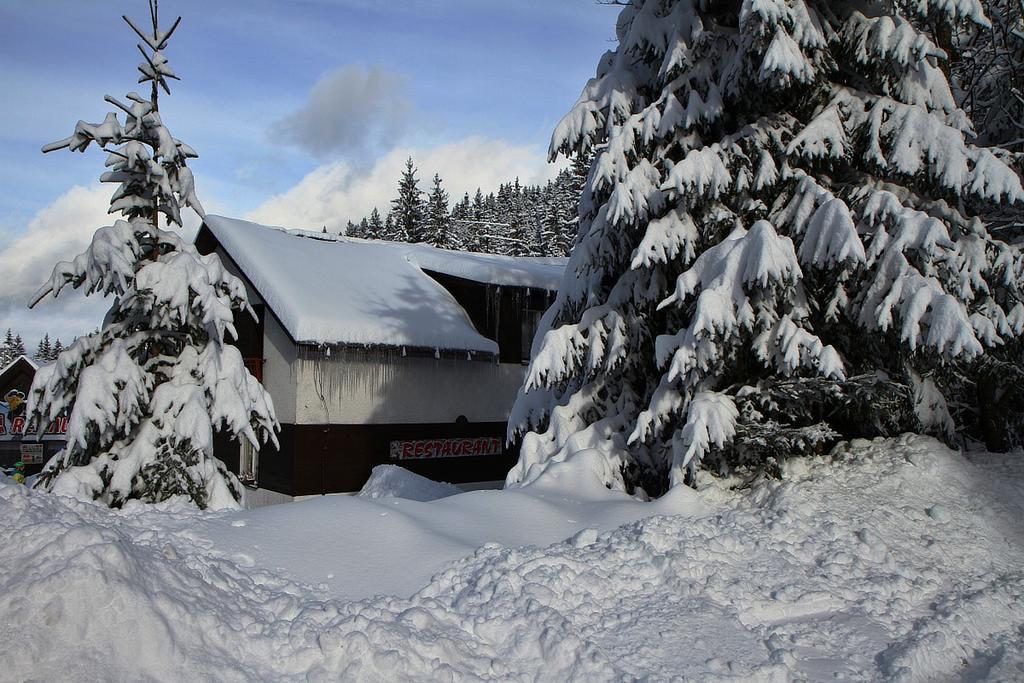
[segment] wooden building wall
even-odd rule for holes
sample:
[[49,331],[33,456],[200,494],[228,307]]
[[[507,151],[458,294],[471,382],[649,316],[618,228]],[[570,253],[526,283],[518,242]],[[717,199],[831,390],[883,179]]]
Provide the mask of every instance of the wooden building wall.
[[[279,436],[281,451],[276,453],[271,445],[263,448],[259,456],[258,487],[294,496],[358,491],[367,480],[374,465],[395,464],[434,480],[456,483],[502,480],[515,462],[518,454],[517,450],[504,445],[506,422],[490,423],[346,425],[283,425]],[[390,442],[402,440],[445,439],[462,437],[492,437],[502,440],[502,454],[492,456],[487,455],[414,460],[394,460],[390,458]]]

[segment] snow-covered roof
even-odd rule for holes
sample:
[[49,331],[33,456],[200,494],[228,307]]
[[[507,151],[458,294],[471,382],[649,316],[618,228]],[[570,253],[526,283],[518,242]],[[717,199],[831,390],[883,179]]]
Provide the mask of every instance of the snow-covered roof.
[[33,370],[38,370],[40,366],[34,359],[27,355],[19,355],[0,369],[0,376],[4,375],[12,368],[21,361],[25,361],[31,366]]
[[208,214],[205,224],[296,342],[320,344],[390,345],[498,353],[497,344],[478,333],[464,309],[446,289],[423,271],[427,270],[485,283],[555,290],[560,283],[566,259],[522,258],[444,250],[427,245],[359,239],[259,225],[255,223]]

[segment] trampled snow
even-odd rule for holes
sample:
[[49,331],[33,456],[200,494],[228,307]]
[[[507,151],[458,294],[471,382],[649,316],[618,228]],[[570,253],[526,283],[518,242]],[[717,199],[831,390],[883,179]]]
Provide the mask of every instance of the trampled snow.
[[958,454],[925,438],[907,437],[887,441],[855,442],[829,457],[788,462],[785,480],[729,489],[730,482],[704,479],[698,492],[680,488],[653,504],[605,490],[570,460],[521,490],[461,493],[430,502],[338,496],[241,512],[199,513],[173,503],[115,511],[0,481],[0,620],[8,636],[4,675],[12,679],[307,680],[614,680],[688,678],[700,680],[895,680],[958,679],[1019,680],[1024,674],[1024,460],[1020,455]]
[[423,271],[428,270],[494,285],[558,289],[566,259],[514,257],[451,251],[427,245],[368,240],[264,226],[240,220],[208,215],[204,222],[280,320],[294,340],[299,342],[407,346],[497,353],[497,344],[479,333],[453,296]]

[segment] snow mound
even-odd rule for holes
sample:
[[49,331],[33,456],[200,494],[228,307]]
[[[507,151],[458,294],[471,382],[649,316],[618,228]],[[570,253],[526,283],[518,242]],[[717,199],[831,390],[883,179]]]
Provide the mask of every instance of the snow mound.
[[363,497],[374,499],[379,498],[401,498],[415,501],[426,502],[462,493],[462,489],[450,483],[434,481],[398,466],[385,464],[374,467],[368,480],[357,495]]
[[456,606],[450,596],[379,597],[355,602],[325,600],[316,588],[290,582],[263,570],[245,567],[167,531],[167,526],[185,526],[187,515],[165,519],[163,533],[146,530],[162,514],[112,515],[91,504],[28,492],[24,487],[3,486],[0,497],[5,514],[0,540],[5,551],[0,615],[22,637],[5,664],[13,678],[114,680],[129,677],[163,680],[296,680],[317,679],[430,681],[434,680],[536,678],[612,680],[618,671],[594,644],[582,642],[565,619],[550,608],[542,620],[522,609],[515,614],[491,615],[481,599]]
[[[1024,677],[1024,458],[959,454],[925,438],[907,437],[891,441],[857,442],[790,472],[791,478],[733,491],[723,482],[705,483],[693,514],[651,516],[602,533],[588,526],[560,543],[512,547],[489,543],[444,568],[410,598],[382,595],[357,601],[331,597],[323,587],[286,578],[294,567],[269,568],[222,550],[203,528],[262,523],[283,537],[312,522],[300,504],[226,514],[136,509],[120,511],[0,484],[0,619],[20,640],[5,656],[6,672],[12,679],[439,680],[617,680],[682,678],[700,680],[925,680],[929,679],[1018,680]],[[327,510],[366,509],[366,525],[399,503],[422,513],[458,507],[469,521],[498,529],[518,520],[487,516],[494,503],[507,499],[541,510],[587,509],[563,495],[560,508],[520,490],[466,493],[430,503],[348,498]],[[603,507],[642,505],[608,498]],[[438,528],[432,540],[443,544],[447,532]]]

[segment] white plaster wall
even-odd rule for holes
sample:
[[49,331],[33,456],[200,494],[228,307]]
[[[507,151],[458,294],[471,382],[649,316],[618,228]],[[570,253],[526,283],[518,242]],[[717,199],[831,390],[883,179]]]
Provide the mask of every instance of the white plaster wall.
[[525,366],[514,364],[499,364],[492,361],[421,358],[393,356],[376,359],[357,354],[336,352],[333,357],[320,360],[298,360],[296,364],[297,378],[296,424],[360,424],[453,422],[462,415],[472,422],[505,421],[525,374]]
[[275,412],[279,422],[291,424],[296,423],[296,367],[298,363],[295,346],[275,317],[269,313],[269,309],[265,309],[263,353],[264,357],[263,376],[263,384],[273,399]]

